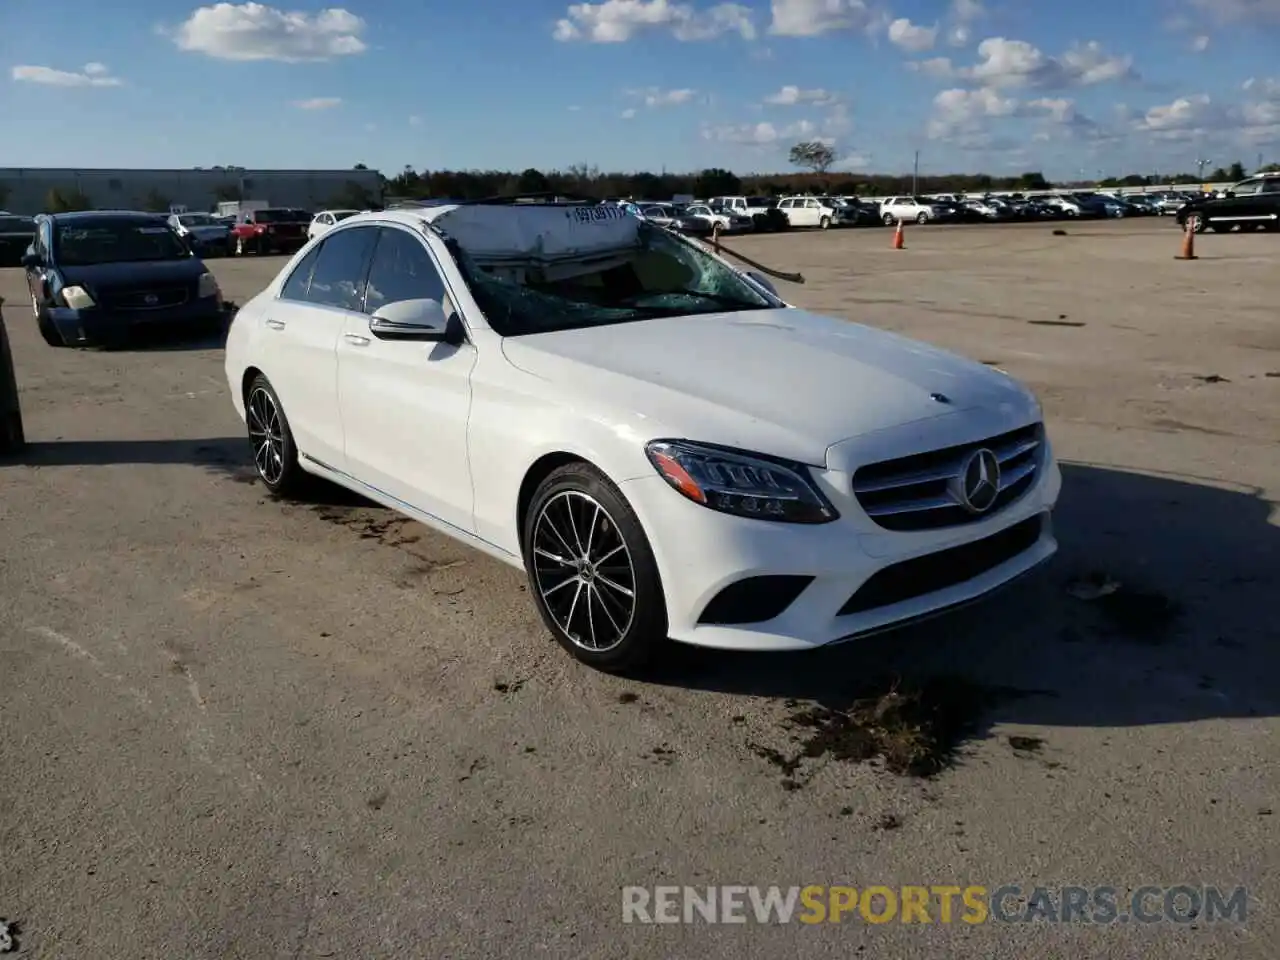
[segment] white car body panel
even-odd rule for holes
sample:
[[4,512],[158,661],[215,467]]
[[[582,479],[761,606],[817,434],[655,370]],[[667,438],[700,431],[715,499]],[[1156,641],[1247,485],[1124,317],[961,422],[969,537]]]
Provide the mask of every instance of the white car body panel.
[[[295,305],[276,298],[284,278],[318,240],[301,249],[272,285],[242,307],[227,336],[226,369],[235,408],[244,417],[243,384],[254,369],[269,377],[294,430],[303,467],[520,567],[519,498],[525,478],[542,457],[571,455],[591,462],[615,482],[635,511],[653,550],[665,591],[670,635],[677,640],[730,649],[801,649],[845,639],[971,600],[1037,566],[1057,549],[1046,518],[1057,500],[1061,477],[1046,439],[1033,484],[1009,505],[971,523],[907,532],[885,529],[862,510],[850,477],[859,466],[983,439],[1039,422],[1040,408],[1027,390],[1001,372],[894,334],[792,308],[666,318],[505,338],[490,328],[442,241],[423,225],[459,207],[357,215],[341,225],[391,224],[416,233],[429,248],[467,333],[465,344],[357,341],[369,333],[365,314]],[[643,449],[648,441],[666,438],[720,444],[800,463],[840,515],[833,522],[811,525],[769,522],[718,512],[683,498],[656,474]],[[1027,550],[969,580],[870,611],[839,616],[841,606],[867,579],[886,566],[969,542],[1044,515],[1042,531]],[[722,588],[745,576],[799,573],[815,580],[783,614],[768,622],[729,626],[699,624],[700,613]],[[294,323],[293,311],[335,316],[320,323]],[[466,211],[461,219],[474,223],[484,216]],[[266,324],[283,315],[284,331]]]

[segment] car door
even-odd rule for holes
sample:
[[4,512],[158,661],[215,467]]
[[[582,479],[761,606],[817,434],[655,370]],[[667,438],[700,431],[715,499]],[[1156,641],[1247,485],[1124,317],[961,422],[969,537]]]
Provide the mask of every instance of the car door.
[[261,314],[260,361],[283,406],[300,453],[333,469],[345,470],[344,432],[338,400],[338,343],[350,316],[361,316],[365,278],[378,230],[372,226],[358,226],[330,233],[297,264],[278,296]]
[[338,347],[338,392],[346,435],[346,470],[358,480],[453,527],[474,532],[472,480],[468,461],[467,430],[471,399],[470,377],[477,356],[473,344],[381,339],[372,333],[368,322],[381,306],[410,299],[440,300],[447,313],[453,309],[435,257],[423,237],[400,225],[381,225],[369,272],[363,314],[349,314]]

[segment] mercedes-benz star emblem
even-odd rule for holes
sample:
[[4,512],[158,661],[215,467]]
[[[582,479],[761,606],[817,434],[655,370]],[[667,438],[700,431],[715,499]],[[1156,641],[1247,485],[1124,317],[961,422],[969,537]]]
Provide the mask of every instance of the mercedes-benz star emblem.
[[158,303],[158,296],[154,294],[147,294],[144,298],[144,302],[148,305],[153,305]]
[[972,453],[966,460],[962,469],[956,478],[955,491],[960,504],[971,513],[978,514],[984,513],[994,505],[1000,489],[1000,466],[996,456],[990,449],[982,448]]

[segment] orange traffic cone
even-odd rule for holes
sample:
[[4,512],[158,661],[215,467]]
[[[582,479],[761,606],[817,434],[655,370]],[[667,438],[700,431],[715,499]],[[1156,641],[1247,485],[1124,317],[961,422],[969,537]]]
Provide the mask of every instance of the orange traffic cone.
[[1198,259],[1194,251],[1194,238],[1198,224],[1198,219],[1195,215],[1188,217],[1184,225],[1184,232],[1180,252],[1175,258],[1179,260],[1193,260]]
[[897,250],[905,249],[905,242],[903,221],[899,219],[893,238],[892,245],[892,249]]

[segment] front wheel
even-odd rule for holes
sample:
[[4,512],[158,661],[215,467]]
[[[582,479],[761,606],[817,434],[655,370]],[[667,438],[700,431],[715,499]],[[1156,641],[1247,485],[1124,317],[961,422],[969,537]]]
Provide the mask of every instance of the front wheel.
[[895,217],[891,214],[886,213],[882,216],[882,220],[885,226],[892,226],[896,223]]
[[274,388],[264,375],[259,374],[252,381],[245,395],[246,425],[258,476],[271,493],[281,497],[291,497],[302,489],[306,476],[299,465],[296,447],[289,424]]
[[557,641],[582,663],[607,672],[623,673],[641,666],[666,640],[668,622],[663,589],[650,545],[635,513],[620,492],[601,472],[586,463],[575,463],[556,469],[540,484],[523,521],[524,557],[530,588],[542,619]]
[[33,293],[31,297],[31,303],[38,330],[43,340],[51,347],[64,347],[68,345],[48,315],[47,311],[42,310],[37,296]]
[[928,213],[922,212],[917,215],[916,220],[917,224],[927,224],[930,218]]
[[825,230],[829,229],[831,225],[831,221],[830,217],[824,216],[819,220],[819,225],[820,229]]

